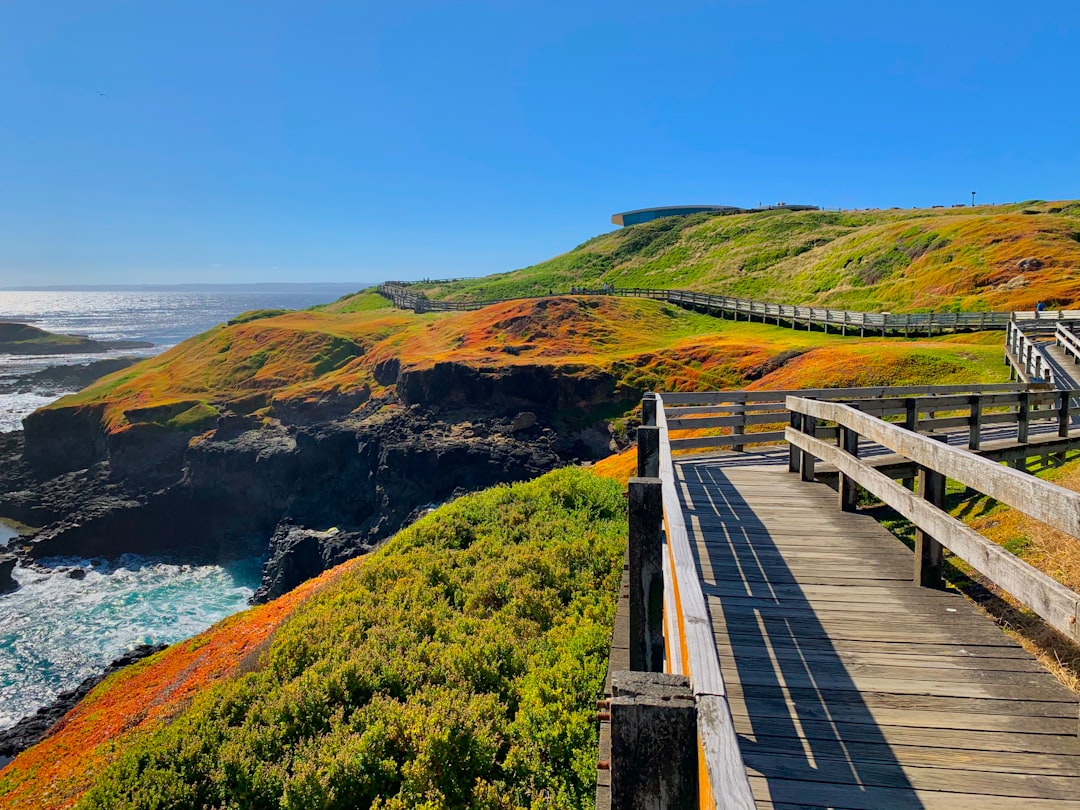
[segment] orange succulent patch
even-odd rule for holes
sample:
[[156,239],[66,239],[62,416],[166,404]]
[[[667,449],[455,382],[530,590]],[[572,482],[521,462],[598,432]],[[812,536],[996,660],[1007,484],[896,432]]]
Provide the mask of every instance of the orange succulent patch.
[[95,778],[113,759],[121,740],[165,722],[179,714],[199,692],[212,683],[241,674],[247,666],[252,666],[276,629],[301,603],[361,560],[357,558],[319,576],[278,599],[223,620],[205,633],[180,643],[110,676],[61,720],[46,739],[16,757],[0,773],[0,809],[49,810],[70,807]]

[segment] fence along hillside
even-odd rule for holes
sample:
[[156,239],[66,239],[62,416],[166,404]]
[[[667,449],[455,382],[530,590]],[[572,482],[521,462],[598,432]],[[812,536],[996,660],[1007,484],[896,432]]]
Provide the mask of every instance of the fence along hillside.
[[[958,331],[1005,330],[1011,321],[1020,316],[1034,317],[1034,313],[977,312],[910,313],[904,314],[875,313],[770,303],[735,297],[681,290],[610,287],[606,289],[576,289],[574,294],[589,295],[610,295],[661,300],[686,308],[734,319],[754,320],[792,328],[811,328],[834,329],[842,333],[916,336]],[[412,290],[409,284],[401,282],[386,282],[378,286],[378,292],[393,302],[396,307],[419,312],[471,311],[523,297],[477,301],[445,301],[428,299],[423,293]]]

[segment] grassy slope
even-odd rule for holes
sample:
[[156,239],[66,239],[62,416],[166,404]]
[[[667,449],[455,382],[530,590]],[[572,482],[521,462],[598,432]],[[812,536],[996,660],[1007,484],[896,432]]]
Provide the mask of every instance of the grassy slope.
[[[625,545],[625,508],[618,484],[568,468],[526,483],[461,498],[407,529],[369,557],[346,564],[269,605],[232,617],[206,633],[109,678],[69,715],[61,732],[21,755],[0,776],[0,808],[62,808],[96,783],[81,807],[366,807],[380,799],[384,808],[441,807],[577,807],[590,805],[595,775],[595,701],[602,690],[615,601]],[[193,682],[202,688],[191,703]]]
[[717,319],[653,301],[607,297],[567,297],[509,302],[473,312],[418,315],[389,309],[368,294],[317,310],[239,319],[188,340],[159,356],[101,380],[78,394],[58,400],[51,408],[101,406],[107,428],[116,431],[149,421],[180,428],[211,427],[219,411],[273,413],[272,404],[296,400],[309,401],[351,393],[379,393],[374,370],[385,361],[399,361],[404,368],[426,368],[444,360],[490,369],[521,364],[559,366],[569,373],[597,369],[610,373],[624,385],[640,389],[680,390],[724,387],[877,384],[891,377],[899,381],[985,381],[1001,378],[999,335],[990,335],[986,344],[956,340],[858,339]]
[[1080,306],[1080,202],[1033,203],[970,208],[828,212],[771,212],[731,216],[698,215],[664,219],[599,235],[567,253],[522,270],[444,285],[427,285],[429,297],[488,299],[566,291],[574,284],[591,286],[606,282],[617,285],[701,290],[790,304],[813,304],[878,311],[1031,309],[1041,299],[1053,307]]

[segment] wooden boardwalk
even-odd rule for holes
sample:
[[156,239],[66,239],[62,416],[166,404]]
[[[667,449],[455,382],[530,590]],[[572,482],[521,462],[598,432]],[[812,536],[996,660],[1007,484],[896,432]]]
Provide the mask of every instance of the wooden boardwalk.
[[713,627],[736,731],[758,807],[919,808],[1080,808],[1080,747],[1077,698],[960,594],[914,586],[912,552],[869,516],[838,511],[836,493],[822,483],[808,483],[758,455],[676,458],[675,469],[686,521]]

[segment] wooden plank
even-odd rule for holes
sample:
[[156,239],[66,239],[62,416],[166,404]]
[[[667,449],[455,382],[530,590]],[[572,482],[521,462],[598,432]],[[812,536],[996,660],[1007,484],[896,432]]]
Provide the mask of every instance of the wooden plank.
[[[935,508],[875,470],[859,464],[857,459],[817,440],[789,429],[789,438],[795,445],[820,455],[877,497],[919,526],[924,528],[940,543],[1007,591],[1068,637],[1080,642],[1080,596],[984,537],[950,515]],[[937,449],[967,456],[966,461],[992,467],[986,478],[1006,473],[1034,481],[1044,486],[1030,490],[1029,498],[1036,498],[1044,488],[1061,491],[1049,493],[1055,502],[1036,507],[1029,504],[1019,510],[1029,514],[1037,510],[1046,518],[1054,509],[1067,510],[1070,506],[1077,510],[1076,518],[1080,519],[1080,493],[1074,493],[962,451],[957,451],[942,444],[905,431],[908,437],[932,445]],[[1001,492],[1003,488],[984,484],[978,491],[993,489]],[[931,454],[921,446],[916,452],[921,458]],[[934,466],[952,477],[945,469],[956,467],[946,462],[945,467]],[[1064,518],[1064,511],[1054,513]],[[1018,497],[1018,490],[1010,496]]]
[[[1063,701],[1047,701],[973,698],[961,696],[902,694],[869,691],[860,694],[850,690],[816,689],[790,687],[784,689],[784,695],[797,703],[827,705],[830,713],[845,704],[863,712],[867,707],[979,714],[1014,715],[1024,718],[1058,718],[1068,720],[1074,733],[1077,727],[1077,704]],[[737,707],[750,703],[757,713],[759,699],[774,699],[778,692],[776,685],[731,683],[729,687],[729,698],[733,713],[742,710]]]
[[[866,722],[862,723],[830,722],[793,717],[751,717],[742,714],[733,716],[736,732],[746,736],[754,736],[757,741],[770,738],[842,740],[846,743],[865,743],[886,742],[891,745],[916,746],[990,752],[1002,754],[1045,754],[1056,755],[1070,761],[1080,755],[1080,743],[1075,736],[1057,734],[908,726],[885,722]],[[1080,761],[1075,761],[1073,773],[1080,774]]]
[[[845,728],[796,739],[813,752],[814,761],[834,760],[845,761],[849,758],[859,763],[902,763],[906,766],[952,768],[962,767],[966,770],[1072,776],[1080,775],[1080,750],[1063,753],[1013,751],[1002,747],[1008,745],[1009,734],[987,735],[968,734],[966,738],[992,736],[991,740],[976,740],[993,748],[968,748],[955,743],[933,745],[934,737],[922,730],[903,736],[913,739],[901,745],[886,729],[887,743],[879,733],[868,740],[859,739]],[[754,733],[753,751],[767,755],[792,754],[794,739],[785,735],[775,737]]]
[[[995,463],[964,450],[957,449],[866,415],[847,405],[789,397],[788,408],[817,418],[840,422],[863,436],[942,474],[1023,512],[1040,521],[1076,537],[1080,535],[1080,494]],[[787,439],[791,441],[793,432],[789,427]],[[833,459],[825,459],[839,467]]]
[[1028,798],[1045,798],[1072,800],[1080,796],[1080,775],[1027,774],[1003,772],[991,773],[984,771],[972,772],[959,763],[953,768],[924,767],[895,763],[860,762],[855,763],[832,760],[815,760],[811,766],[805,755],[759,753],[751,746],[747,746],[744,757],[750,770],[761,775],[777,775],[785,779],[798,778],[806,781],[863,786],[904,788],[909,786],[914,789]]
[[1062,800],[1027,797],[1021,805],[1014,796],[989,796],[982,793],[966,793],[952,790],[934,791],[893,788],[852,784],[842,785],[782,778],[753,776],[750,781],[759,808],[770,804],[776,808],[814,808],[829,807],[838,810],[879,810],[895,808],[930,810],[1016,810],[1020,808],[1036,810],[1080,809],[1080,800]]
[[731,740],[737,740],[733,719],[726,698],[714,695],[700,695],[697,700],[697,716],[701,753],[717,807],[745,810],[754,810],[755,804],[748,778],[748,773],[738,743],[730,744]]

